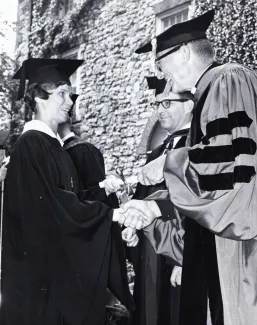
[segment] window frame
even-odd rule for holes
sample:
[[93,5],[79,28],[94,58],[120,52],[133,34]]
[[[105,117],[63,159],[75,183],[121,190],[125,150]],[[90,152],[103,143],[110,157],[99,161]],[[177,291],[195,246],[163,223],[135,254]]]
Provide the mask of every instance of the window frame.
[[157,14],[156,17],[156,35],[158,35],[162,33],[165,29],[164,28],[164,20],[172,16],[175,16],[181,13],[186,10],[188,10],[188,20],[189,18],[189,9],[191,2],[192,1],[186,1],[185,3],[175,6]]

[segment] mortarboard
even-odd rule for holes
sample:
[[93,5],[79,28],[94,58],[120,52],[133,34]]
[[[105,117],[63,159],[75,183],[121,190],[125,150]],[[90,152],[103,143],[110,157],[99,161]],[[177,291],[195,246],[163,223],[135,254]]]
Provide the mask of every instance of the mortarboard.
[[32,58],[24,61],[21,67],[15,74],[12,79],[20,79],[20,84],[18,92],[18,101],[24,96],[25,86],[26,80],[29,80],[29,83],[36,83],[40,84],[47,83],[54,83],[60,81],[65,81],[69,82],[69,78],[78,68],[84,61],[84,60],[55,59],[44,59]]
[[159,94],[163,93],[166,86],[167,81],[164,79],[159,79],[155,76],[149,76],[151,77],[146,77],[149,89],[151,89],[155,90],[155,96],[157,96]]
[[[190,20],[180,23],[176,24],[172,26],[162,33],[155,37],[157,44],[156,53],[160,52],[167,49],[180,44],[198,39],[202,39],[206,38],[206,32],[214,17],[215,10],[210,10],[202,15]],[[136,54],[146,53],[152,51],[153,47],[152,44],[152,40],[136,50]]]

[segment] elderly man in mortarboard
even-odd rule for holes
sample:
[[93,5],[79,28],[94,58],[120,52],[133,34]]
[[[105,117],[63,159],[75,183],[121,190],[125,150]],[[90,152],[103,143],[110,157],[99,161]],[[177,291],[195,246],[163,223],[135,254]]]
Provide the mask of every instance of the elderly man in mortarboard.
[[[26,103],[35,113],[35,119],[25,124],[23,133],[17,141],[12,151],[6,179],[6,197],[4,210],[3,231],[2,292],[2,302],[0,308],[0,325],[7,325],[92,325],[104,324],[108,279],[111,275],[112,263],[116,263],[115,257],[116,251],[112,249],[112,221],[119,220],[119,209],[114,210],[103,202],[93,201],[86,191],[80,193],[79,182],[75,168],[68,154],[62,147],[62,143],[57,134],[58,125],[66,121],[68,113],[72,105],[69,76],[82,64],[81,60],[28,59],[14,77],[20,80],[19,99],[24,96],[25,80],[29,80],[28,88],[25,97]],[[118,273],[114,289],[124,288],[124,284],[117,281],[124,278]],[[130,309],[130,296],[126,295],[123,302]]]
[[[178,325],[179,287],[172,281],[175,288],[171,285],[171,275],[175,265],[182,267],[183,245],[183,238],[184,234],[183,223],[183,218],[174,210],[174,206],[168,198],[164,200],[154,195],[164,190],[167,190],[165,182],[160,183],[152,186],[145,186],[138,183],[133,199],[144,204],[143,199],[152,197],[151,202],[157,205],[157,209],[160,209],[161,217],[157,219],[149,226],[138,232],[139,242],[135,248],[129,248],[128,252],[134,266],[136,276],[135,280],[134,293],[136,308],[132,323],[136,325]],[[165,90],[166,80],[154,77],[147,77],[148,87],[155,90],[155,95],[156,99],[152,104],[161,126],[168,132],[167,137],[160,146],[149,152],[146,163],[153,161],[161,156],[165,156],[167,152],[184,146],[187,136],[192,116],[191,112],[193,107],[192,95],[187,93],[176,94],[168,90],[167,94]],[[128,236],[131,228],[126,228],[123,232],[123,237],[127,244],[133,246],[133,236]],[[146,205],[143,210],[146,211]]]
[[[185,240],[180,307],[180,325],[206,325],[207,301],[208,299],[213,325],[228,325],[257,324],[257,260],[256,256],[257,248],[257,183],[256,171],[257,163],[256,143],[257,139],[257,75],[255,71],[236,63],[220,65],[215,62],[213,46],[206,36],[206,32],[215,15],[213,10],[191,20],[175,25],[156,37],[156,42],[148,43],[139,49],[137,53],[149,52],[154,45],[157,56],[156,60],[163,73],[174,81],[176,91],[191,91],[195,98],[195,104],[189,140],[186,147],[168,153],[164,166],[161,160],[154,166],[146,166],[139,178],[143,184],[152,184],[163,179],[163,173],[169,192],[170,199],[176,208],[187,217],[185,223]],[[154,167],[155,174],[151,172]]]

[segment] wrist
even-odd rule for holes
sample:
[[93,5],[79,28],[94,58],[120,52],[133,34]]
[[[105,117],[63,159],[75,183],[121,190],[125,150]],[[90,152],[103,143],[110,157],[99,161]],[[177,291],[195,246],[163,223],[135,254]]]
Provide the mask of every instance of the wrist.
[[110,192],[109,192],[105,187],[105,192],[107,197],[112,193]]
[[154,218],[158,218],[162,216],[161,210],[159,209],[158,205],[155,201],[151,200],[153,201],[147,201],[147,206],[148,204],[149,209],[151,212]]
[[117,208],[118,209],[113,209],[113,216],[112,221],[114,222],[118,222],[119,220],[120,214],[119,213],[119,209]]

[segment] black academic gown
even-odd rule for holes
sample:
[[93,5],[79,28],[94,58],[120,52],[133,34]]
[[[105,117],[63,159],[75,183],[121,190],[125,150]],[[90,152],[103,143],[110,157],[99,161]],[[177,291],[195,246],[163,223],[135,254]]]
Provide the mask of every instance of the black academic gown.
[[[132,323],[134,325],[176,325],[178,322],[179,296],[180,287],[171,287],[170,278],[174,265],[167,263],[167,259],[163,256],[156,253],[149,241],[142,232],[138,232],[139,238],[139,243],[136,248],[130,248],[128,253],[134,266],[135,276],[134,296],[136,308]],[[141,200],[145,198],[156,191],[166,189],[165,181],[163,183],[152,186],[145,186],[139,183],[133,198]],[[169,150],[173,148],[174,136],[169,136],[163,143],[149,154],[146,163],[154,160],[161,156],[165,150]],[[174,206],[169,200],[156,201],[161,211],[163,220],[169,219],[168,214],[172,211]],[[181,147],[185,145],[187,130],[182,130],[183,135],[175,147]]]
[[[88,194],[90,193],[92,200],[103,202],[113,208],[118,208],[119,204],[116,195],[113,193],[107,197],[104,189],[99,187],[99,183],[105,179],[105,167],[103,155],[100,150],[90,143],[82,140],[78,136],[73,136],[64,141],[64,148],[70,156],[73,162],[79,176],[83,190],[87,190]],[[113,223],[111,231],[112,238],[111,251],[110,269],[108,281],[108,287],[125,306],[132,311],[134,308],[133,299],[130,293],[128,283],[125,252],[121,235],[121,228],[117,223]]]
[[[220,287],[215,240],[215,235],[209,230],[203,227],[194,220],[186,217],[185,222],[185,229],[184,248],[183,261],[182,282],[181,291],[179,325],[207,325],[207,319],[208,297],[209,299],[209,304],[213,325],[223,325],[223,306]],[[203,134],[201,130],[201,112],[209,92],[210,84],[206,89],[194,108],[191,126],[191,146],[200,143],[203,138]],[[215,68],[218,64],[214,63],[209,69]]]
[[57,140],[39,131],[28,131],[19,138],[11,155],[6,181],[5,210],[3,224],[2,301],[0,312],[0,325],[61,325],[65,324],[74,325],[103,325],[105,316],[106,292],[110,263],[111,246],[112,210],[109,206],[101,202],[87,201],[87,192],[79,193],[79,182],[75,168],[69,156]]

